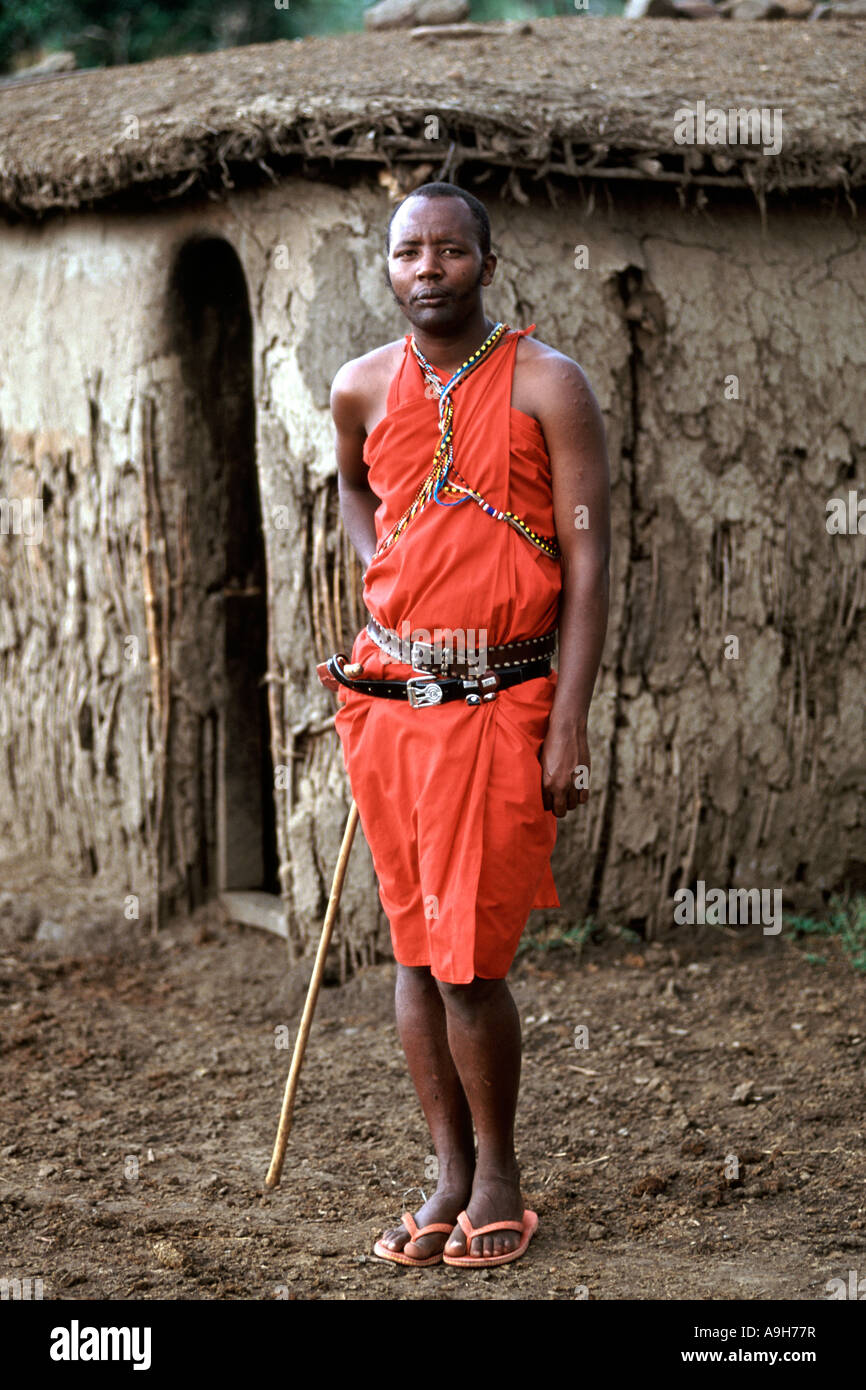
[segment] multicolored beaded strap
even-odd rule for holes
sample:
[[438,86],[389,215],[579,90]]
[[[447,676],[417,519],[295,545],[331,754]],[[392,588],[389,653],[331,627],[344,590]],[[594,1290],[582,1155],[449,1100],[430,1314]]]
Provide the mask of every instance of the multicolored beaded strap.
[[458,385],[490,355],[509,330],[508,325],[498,321],[488,337],[476,351],[458,370],[444,386],[435,370],[418,348],[414,335],[411,340],[411,346],[430,388],[439,398],[439,416],[440,438],[434,457],[434,465],[439,461],[442,465],[432,493],[433,500],[443,505],[457,505],[465,499],[461,497],[458,502],[441,503],[438,494],[445,484],[449,470],[453,467],[453,404],[451,395]]
[[[555,537],[545,537],[538,534],[515,514],[495,508],[469,486],[464,477],[453,467],[453,405],[450,393],[493,353],[492,352],[510,330],[507,324],[499,321],[484,342],[458,370],[444,386],[435,370],[420,351],[412,335],[411,346],[429,386],[439,398],[440,437],[434,456],[432,468],[421,484],[413,501],[377,548],[373,559],[394,544],[413,518],[432,500],[443,506],[456,506],[471,497],[488,514],[495,518],[504,520],[534,545],[552,558],[558,558],[560,553]],[[462,493],[454,502],[441,501],[440,492]],[[460,483],[447,483],[450,472]]]
[[[444,491],[461,492],[465,494],[461,501],[467,497],[471,498],[489,515],[496,519],[504,520],[540,550],[555,560],[561,555],[556,537],[546,537],[536,532],[514,513],[497,509],[486,501],[482,496],[467,485],[462,487],[455,484],[445,485]],[[460,474],[454,469],[456,477],[461,478]],[[456,503],[447,503],[443,505],[456,505]]]

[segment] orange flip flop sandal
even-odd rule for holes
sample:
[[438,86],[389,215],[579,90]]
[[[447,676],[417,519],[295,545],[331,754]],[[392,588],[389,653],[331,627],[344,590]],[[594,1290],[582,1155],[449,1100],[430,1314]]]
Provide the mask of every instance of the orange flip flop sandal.
[[512,1251],[501,1255],[488,1257],[467,1255],[459,1256],[442,1255],[445,1264],[458,1266],[483,1268],[516,1260],[524,1254],[538,1226],[538,1218],[535,1212],[525,1209],[522,1221],[504,1221],[491,1223],[477,1228],[473,1228],[465,1211],[459,1213],[457,1221],[466,1238],[466,1250],[469,1251],[472,1239],[476,1236],[507,1230],[515,1230],[521,1232],[522,1238],[520,1244]]
[[[401,1252],[389,1250],[379,1239],[373,1247],[373,1253],[380,1258],[410,1266],[422,1267],[440,1263],[443,1258],[442,1252],[423,1258],[406,1256]],[[411,1242],[415,1242],[422,1236],[433,1233],[445,1233],[450,1235],[453,1229],[453,1224],[433,1223],[419,1229],[411,1213],[405,1212],[401,1218],[403,1224],[409,1232]]]

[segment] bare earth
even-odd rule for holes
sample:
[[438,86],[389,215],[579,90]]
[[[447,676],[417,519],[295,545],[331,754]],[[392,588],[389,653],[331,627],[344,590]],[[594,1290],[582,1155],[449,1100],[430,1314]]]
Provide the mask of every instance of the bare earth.
[[[9,894],[0,904],[0,984],[4,1001],[2,1076],[5,1118],[0,1174],[1,1276],[42,1279],[45,1299],[225,1300],[318,1299],[827,1299],[826,1282],[866,1268],[866,1193],[862,1083],[866,1030],[863,979],[831,951],[828,965],[810,964],[800,950],[751,926],[732,941],[709,929],[680,928],[672,942],[635,946],[618,941],[521,953],[511,975],[526,1038],[518,1128],[526,1200],[540,1215],[540,1230],[524,1260],[493,1270],[403,1269],[371,1256],[374,1238],[431,1189],[429,1143],[395,1032],[392,1008],[394,966],[386,962],[320,996],[281,1187],[262,1194],[289,1058],[304,993],[307,969],[287,970],[284,944],[275,937],[226,923],[214,909],[171,925],[155,943],[142,932],[90,930],[56,946],[31,939],[40,915]],[[574,1045],[578,1026],[588,1028],[588,1047]]]

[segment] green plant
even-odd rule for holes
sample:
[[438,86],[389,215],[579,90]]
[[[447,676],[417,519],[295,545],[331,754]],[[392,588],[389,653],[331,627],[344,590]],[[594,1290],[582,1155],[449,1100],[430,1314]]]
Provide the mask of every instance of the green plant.
[[575,947],[579,958],[585,944],[597,930],[594,919],[590,916],[582,923],[544,938],[523,936],[518,947],[518,954],[530,950],[549,951]]
[[[72,50],[81,69],[131,63],[182,53],[202,52],[245,44],[361,30],[370,0],[287,0],[286,5],[264,4],[259,0],[145,0],[133,7],[125,0],[20,0],[14,5],[0,6],[0,71],[8,72],[60,48]],[[621,14],[625,0],[588,0],[589,10],[578,9],[573,0],[471,0],[470,18],[474,21],[521,20],[558,16]]]
[[[797,943],[803,938],[807,939],[817,937],[838,941],[839,946],[855,970],[866,973],[866,895],[857,895],[850,898],[834,895],[830,900],[827,917],[820,919],[792,914],[785,916],[786,929],[784,935],[787,940]],[[806,959],[815,964],[825,964],[828,957],[806,952]]]

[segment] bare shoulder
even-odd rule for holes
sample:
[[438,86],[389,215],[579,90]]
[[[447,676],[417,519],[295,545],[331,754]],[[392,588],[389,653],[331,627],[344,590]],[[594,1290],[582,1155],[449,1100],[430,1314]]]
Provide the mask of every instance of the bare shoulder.
[[563,394],[571,398],[595,399],[589,379],[580,364],[565,354],[538,339],[526,336],[518,340],[515,363],[515,396],[519,385],[521,395],[537,403],[532,413],[538,413],[538,407],[547,402],[562,398]]
[[404,339],[398,339],[374,349],[343,364],[333,378],[330,395],[332,413],[337,423],[355,421],[362,427],[371,413],[375,411],[377,402],[383,391],[387,392],[387,387],[399,363]]
[[512,391],[512,405],[534,416],[541,425],[552,467],[558,472],[564,467],[566,471],[579,473],[588,467],[594,469],[600,478],[606,475],[606,436],[602,411],[587,376],[580,364],[547,344],[525,337],[518,342]]

